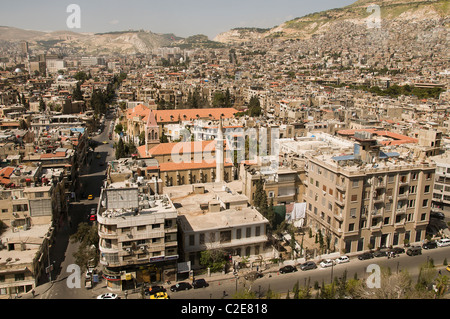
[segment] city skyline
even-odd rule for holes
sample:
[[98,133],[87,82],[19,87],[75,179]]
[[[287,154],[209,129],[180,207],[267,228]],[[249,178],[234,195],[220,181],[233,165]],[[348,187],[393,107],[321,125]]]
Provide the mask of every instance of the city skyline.
[[[83,33],[96,33],[144,29],[156,33],[172,33],[181,37],[187,37],[198,34],[203,34],[212,39],[219,34],[234,28],[245,27],[271,28],[293,19],[315,12],[347,6],[356,0],[341,0],[337,1],[321,0],[310,3],[303,1],[285,0],[277,2],[251,0],[241,1],[231,0],[226,2],[198,0],[188,2],[179,0],[161,1],[153,1],[137,4],[136,0],[132,0],[125,3],[117,1],[97,1],[57,2],[46,0],[37,2],[31,1],[14,2],[9,0],[2,4],[3,9],[0,13],[0,18],[2,25],[24,29],[49,32],[54,31],[71,31]],[[70,4],[77,4],[80,9],[80,28],[69,28],[66,22],[71,13],[66,11]]]

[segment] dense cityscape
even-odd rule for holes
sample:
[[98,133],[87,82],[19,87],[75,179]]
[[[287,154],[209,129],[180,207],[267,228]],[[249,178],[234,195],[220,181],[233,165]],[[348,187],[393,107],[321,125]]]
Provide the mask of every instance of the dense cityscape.
[[[1,27],[0,46],[0,299],[341,299],[447,299],[450,273],[450,178],[449,58],[448,41],[449,10],[447,1],[373,1],[381,5],[380,25],[371,25],[367,2],[359,0],[354,5],[297,18],[272,29],[238,28],[219,34],[213,41],[202,35],[183,38],[140,30],[80,36],[71,31],[43,35],[10,27]],[[381,288],[372,289],[370,265],[379,265]]]

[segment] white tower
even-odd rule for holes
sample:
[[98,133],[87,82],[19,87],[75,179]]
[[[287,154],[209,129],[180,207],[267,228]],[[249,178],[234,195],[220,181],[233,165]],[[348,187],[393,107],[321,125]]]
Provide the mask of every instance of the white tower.
[[220,120],[217,138],[215,139],[216,143],[216,183],[220,183],[224,181],[224,138],[223,133],[222,118],[220,118]]

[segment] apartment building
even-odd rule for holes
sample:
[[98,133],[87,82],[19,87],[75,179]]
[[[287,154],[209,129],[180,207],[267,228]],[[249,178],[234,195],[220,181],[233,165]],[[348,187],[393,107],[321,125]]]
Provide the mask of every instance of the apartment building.
[[307,205],[307,225],[316,230],[320,229],[325,236],[330,239],[331,249],[347,254],[359,252],[372,248],[395,246],[404,244],[405,240],[410,243],[419,242],[425,239],[427,225],[429,221],[434,183],[435,165],[432,161],[419,161],[402,158],[399,153],[381,151],[381,145],[367,132],[355,133],[354,154],[337,156],[331,154],[310,156],[307,165],[307,187],[305,198]]
[[227,183],[206,183],[202,184],[167,187],[164,192],[170,195],[172,201],[177,206],[178,213],[180,255],[181,261],[190,261],[193,269],[201,268],[200,259],[201,251],[214,250],[220,251],[228,256],[232,256],[233,260],[240,260],[246,257],[251,261],[262,257],[266,259],[274,258],[274,250],[268,244],[266,230],[269,222],[254,208],[249,206],[248,199],[245,195],[233,193],[226,187]]
[[113,183],[102,189],[97,214],[100,256],[100,263],[104,266],[103,272],[108,288],[115,291],[125,289],[135,288],[138,283],[145,283],[161,282],[169,280],[176,280],[176,274],[178,255],[177,232],[177,212],[170,199],[165,195],[150,195],[150,185],[143,181],[138,184],[131,181]]
[[436,163],[436,169],[435,182],[433,192],[432,207],[432,211],[438,213],[443,213],[446,217],[450,215],[450,158],[447,152],[444,154],[430,158]]

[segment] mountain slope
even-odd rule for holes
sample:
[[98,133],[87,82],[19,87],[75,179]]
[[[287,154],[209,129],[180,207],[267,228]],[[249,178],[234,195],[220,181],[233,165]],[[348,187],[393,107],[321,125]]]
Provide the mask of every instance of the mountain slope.
[[0,40],[11,42],[28,41],[31,49],[42,50],[48,50],[54,47],[58,47],[75,48],[77,52],[85,54],[108,54],[112,53],[125,54],[148,53],[153,49],[169,45],[174,42],[183,39],[171,34],[158,34],[147,31],[126,31],[92,34],[94,33],[79,33],[67,31],[44,32],[24,30],[12,27],[0,27]]
[[344,7],[311,14],[288,21],[263,33],[259,33],[249,32],[245,29],[239,30],[235,29],[218,35],[215,40],[227,43],[233,43],[240,42],[262,38],[308,38],[318,34],[323,34],[334,29],[337,23],[348,22],[358,25],[362,25],[367,23],[369,17],[374,14],[374,11],[368,9],[369,5],[376,4],[380,6],[380,14],[381,22],[400,21],[416,21],[441,19],[449,16],[450,12],[449,0],[435,0],[431,1],[417,0],[359,0],[348,6]]

